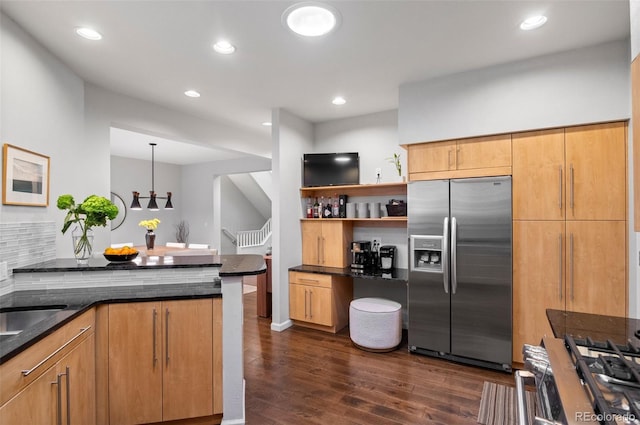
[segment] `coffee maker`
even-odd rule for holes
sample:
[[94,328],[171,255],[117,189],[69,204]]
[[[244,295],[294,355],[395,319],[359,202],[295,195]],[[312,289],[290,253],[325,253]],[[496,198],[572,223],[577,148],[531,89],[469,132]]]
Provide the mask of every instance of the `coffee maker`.
[[380,264],[380,269],[383,271],[390,271],[394,269],[395,265],[396,247],[391,245],[380,246],[379,252]]
[[355,271],[362,271],[370,267],[372,255],[371,248],[371,241],[352,241],[351,244],[352,261],[351,265],[351,269]]

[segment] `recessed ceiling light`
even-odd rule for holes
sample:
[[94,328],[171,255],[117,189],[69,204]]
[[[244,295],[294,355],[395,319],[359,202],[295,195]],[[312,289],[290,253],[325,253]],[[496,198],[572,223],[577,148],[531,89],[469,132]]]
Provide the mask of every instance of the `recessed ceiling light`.
[[98,32],[90,28],[84,27],[78,27],[80,28],[76,28],[76,33],[81,36],[87,39],[92,40],[100,40],[102,39],[102,35]]
[[327,5],[320,3],[311,1],[296,4],[286,9],[282,16],[282,20],[285,25],[294,32],[300,35],[311,37],[323,36],[336,28],[339,22],[339,13],[333,8]]
[[226,40],[220,40],[213,45],[213,49],[217,52],[221,54],[230,54],[235,52],[236,48],[231,43]]
[[538,16],[533,16],[526,19],[520,24],[520,29],[525,30],[531,30],[536,29],[544,25],[547,21],[547,17],[542,15],[536,15]]
[[189,97],[196,98],[200,97],[200,93],[194,90],[188,90],[184,92],[185,95]]
[[332,101],[333,104],[336,105],[343,105],[347,102],[346,101],[343,97],[340,96],[336,96]]
[[264,122],[263,121],[262,126],[269,127],[273,126],[272,125],[272,123],[270,122]]

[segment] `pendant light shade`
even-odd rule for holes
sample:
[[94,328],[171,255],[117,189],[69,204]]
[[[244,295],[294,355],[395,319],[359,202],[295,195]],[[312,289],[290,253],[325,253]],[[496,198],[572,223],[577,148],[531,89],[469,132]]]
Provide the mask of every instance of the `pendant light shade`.
[[140,199],[149,199],[147,207],[150,211],[155,211],[159,210],[157,199],[167,199],[165,209],[174,209],[171,200],[172,192],[167,192],[167,197],[158,197],[154,189],[154,176],[155,166],[154,149],[157,144],[152,142],[148,144],[152,147],[152,172],[151,177],[152,183],[150,192],[150,196],[146,197],[141,197],[139,192],[135,191],[132,192],[133,198],[130,208],[132,210],[142,210],[142,207],[140,203]]

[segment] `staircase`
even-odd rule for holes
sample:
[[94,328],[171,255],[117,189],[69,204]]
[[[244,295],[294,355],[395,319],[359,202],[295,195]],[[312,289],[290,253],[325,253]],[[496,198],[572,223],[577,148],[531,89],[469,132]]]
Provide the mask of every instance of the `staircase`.
[[272,221],[270,217],[260,230],[253,230],[241,231],[237,232],[236,239],[236,244],[238,249],[261,246],[265,245],[270,238],[272,233]]

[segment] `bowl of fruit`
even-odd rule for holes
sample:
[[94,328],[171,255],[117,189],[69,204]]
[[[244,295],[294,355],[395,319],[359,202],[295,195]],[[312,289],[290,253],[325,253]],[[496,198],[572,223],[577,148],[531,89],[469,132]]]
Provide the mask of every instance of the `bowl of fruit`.
[[124,262],[131,261],[138,256],[138,251],[132,247],[125,246],[118,248],[106,248],[103,254],[106,259],[111,262]]

